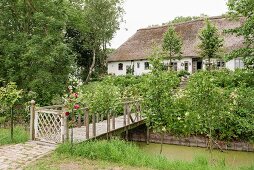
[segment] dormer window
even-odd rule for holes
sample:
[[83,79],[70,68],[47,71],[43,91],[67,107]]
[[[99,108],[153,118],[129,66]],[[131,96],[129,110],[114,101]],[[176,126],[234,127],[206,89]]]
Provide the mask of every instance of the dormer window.
[[118,66],[118,70],[123,70],[123,63],[119,63]]

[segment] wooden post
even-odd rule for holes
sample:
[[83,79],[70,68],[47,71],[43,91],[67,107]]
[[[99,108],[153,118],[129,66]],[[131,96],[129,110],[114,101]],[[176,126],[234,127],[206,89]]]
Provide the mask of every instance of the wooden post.
[[99,113],[97,113],[96,116],[96,123],[99,123]]
[[101,114],[101,123],[104,119],[103,114]]
[[124,115],[123,126],[126,127],[126,120],[127,110],[126,107],[127,109],[127,104],[125,102],[124,104]]
[[128,135],[126,123],[127,109],[127,103],[124,103],[124,118],[123,123],[124,129],[126,133],[124,134],[126,134],[125,138],[127,139],[128,137]]
[[142,111],[141,103],[139,101],[139,113],[140,119],[139,120],[143,119],[142,118],[142,113],[141,115]]
[[109,138],[110,126],[110,114],[108,112],[107,117],[107,140]]
[[33,100],[31,101],[30,112],[30,140],[35,140],[35,130],[34,125],[35,111],[35,101]]
[[65,120],[65,112],[62,112],[61,119],[61,142],[64,143],[65,139],[65,133],[66,135],[65,130],[66,130],[65,123],[66,125]]
[[86,139],[89,139],[89,112],[88,108],[85,108],[85,120],[86,134]]
[[115,117],[113,113],[112,118],[112,129],[115,130]]
[[130,125],[130,118],[131,114],[130,116],[131,109],[129,103],[127,106],[127,124]]
[[96,120],[95,115],[96,114],[92,113],[92,117],[93,131],[93,137],[96,137]]
[[147,146],[149,144],[150,140],[150,136],[149,127],[147,125],[147,129],[146,140]]
[[78,126],[80,129],[81,125],[81,115],[82,114],[78,113]]
[[128,140],[128,135],[129,137],[128,132],[130,124],[130,104],[127,104],[126,106],[127,118],[127,122],[128,126],[126,128],[126,140]]
[[137,121],[140,121],[140,106],[138,101],[137,104]]
[[86,128],[87,123],[87,119],[86,114],[87,108],[84,108],[83,112],[84,110],[84,125]]

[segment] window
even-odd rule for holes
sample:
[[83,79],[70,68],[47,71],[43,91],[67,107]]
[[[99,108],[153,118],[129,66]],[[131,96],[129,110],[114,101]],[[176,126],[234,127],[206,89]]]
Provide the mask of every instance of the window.
[[177,62],[172,62],[171,64],[171,68],[175,71],[177,71]]
[[120,63],[118,65],[118,70],[123,70],[123,65],[124,64]]
[[223,61],[217,61],[217,68],[221,68],[225,67],[225,62]]
[[184,70],[188,71],[189,69],[189,65],[188,61],[185,61],[184,64]]
[[140,68],[140,63],[138,62],[137,64],[137,68]]
[[149,68],[149,62],[146,62],[144,63],[145,69],[146,70],[150,69]]

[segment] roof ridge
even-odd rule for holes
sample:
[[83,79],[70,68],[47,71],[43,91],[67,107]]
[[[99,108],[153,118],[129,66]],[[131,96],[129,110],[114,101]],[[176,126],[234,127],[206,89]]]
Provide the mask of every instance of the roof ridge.
[[[200,21],[204,21],[206,18],[206,17],[197,19],[196,19],[189,21],[177,23],[172,24],[173,26],[177,26],[179,25],[191,23]],[[169,25],[170,24],[165,24],[167,25],[155,26],[143,28],[138,29],[137,31],[142,30],[158,29],[159,28],[168,27]],[[208,18],[207,19],[211,20],[218,19],[227,18],[226,16],[220,15],[222,16],[217,16],[207,17]]]

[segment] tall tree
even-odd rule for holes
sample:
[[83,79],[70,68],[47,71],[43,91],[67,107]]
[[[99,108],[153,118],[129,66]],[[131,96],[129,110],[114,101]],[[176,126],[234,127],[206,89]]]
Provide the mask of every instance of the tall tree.
[[122,6],[123,1],[121,0],[85,0],[84,3],[84,8],[85,16],[86,20],[84,21],[85,23],[88,27],[88,31],[85,36],[88,39],[85,41],[89,43],[85,44],[89,47],[88,48],[92,50],[93,57],[92,60],[88,74],[86,78],[86,82],[88,82],[93,71],[95,66],[96,58],[98,59],[96,60],[104,60],[104,62],[106,57],[107,56],[103,55],[99,58],[97,52],[98,51],[102,51],[104,55],[105,53],[106,55],[106,49],[107,45],[113,37],[115,32],[119,29],[120,24],[122,20],[123,9]]
[[49,104],[55,94],[61,94],[64,90],[65,84],[71,71],[72,61],[72,57],[71,52],[68,46],[64,41],[64,34],[68,17],[66,15],[67,1],[58,1],[48,0],[50,1],[38,0],[34,1],[30,0],[18,0],[12,1],[6,0],[2,0],[0,4],[0,9],[1,13],[0,18],[0,79],[4,78],[7,82],[12,81],[17,82],[18,87],[24,89],[25,92],[32,91],[37,93],[41,104]]
[[245,65],[250,68],[254,68],[254,1],[252,0],[229,0],[227,4],[229,9],[229,15],[234,18],[243,17],[245,17],[244,22],[240,27],[233,29],[227,30],[227,32],[234,34],[237,36],[243,36],[244,38],[244,47],[238,50],[233,51],[229,56],[229,60],[230,59],[238,57],[242,57]]
[[[117,29],[119,29],[119,25],[122,20],[123,9],[122,6],[122,0],[71,0],[72,8],[68,8],[68,15],[69,19],[67,25],[67,30],[66,39],[71,45],[72,50],[76,53],[76,61],[78,69],[78,74],[84,81],[88,81],[93,74],[98,73],[105,72],[106,68],[106,62],[107,52],[106,48],[113,36]],[[74,8],[75,10],[71,9]]]
[[169,26],[168,30],[164,35],[162,47],[163,47],[163,50],[166,54],[166,58],[168,58],[170,62],[170,69],[171,71],[172,64],[172,60],[175,56],[176,57],[178,58],[182,56],[181,55],[182,43],[183,45],[181,37],[177,34],[173,26]]
[[211,58],[216,58],[220,57],[219,54],[220,50],[223,45],[223,40],[220,36],[218,30],[215,25],[213,25],[208,19],[205,21],[205,25],[199,34],[200,44],[198,45],[199,51],[201,57],[204,58],[208,59],[208,70],[211,70]]

